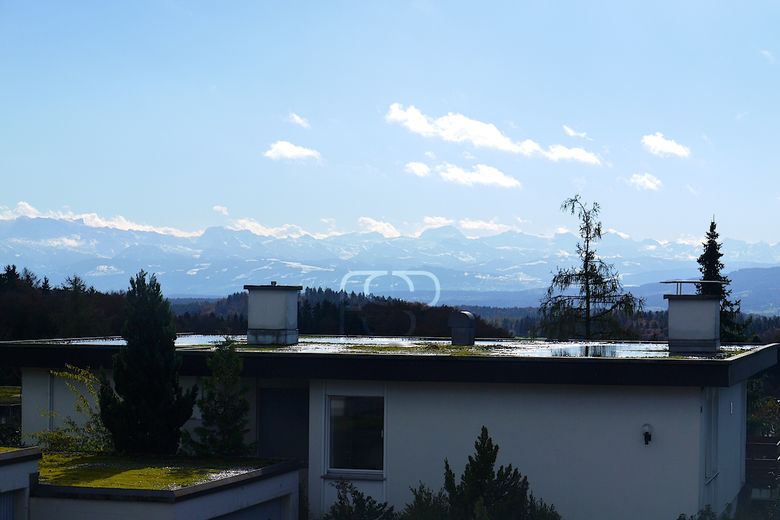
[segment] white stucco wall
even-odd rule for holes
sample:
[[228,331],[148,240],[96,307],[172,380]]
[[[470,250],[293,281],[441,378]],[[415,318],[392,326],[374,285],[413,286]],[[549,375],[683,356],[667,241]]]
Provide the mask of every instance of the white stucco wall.
[[[62,379],[51,375],[48,369],[22,368],[22,436],[26,443],[33,443],[32,434],[61,426],[65,418],[69,416],[78,424],[82,424],[87,418],[75,410],[76,398]],[[247,417],[249,430],[245,436],[246,443],[251,443],[257,441],[257,399],[257,380],[253,378],[243,378],[242,382],[247,388],[246,397],[250,406]],[[183,390],[187,390],[195,384],[199,385],[199,393],[203,390],[200,378],[193,376],[181,376],[179,382]],[[200,411],[196,405],[193,410],[193,415],[182,427],[191,432],[201,424]],[[88,397],[85,386],[74,382],[75,387],[79,389]],[[49,412],[56,412],[50,419]],[[110,370],[107,375],[110,381]]]
[[297,329],[297,313],[298,291],[290,290],[250,290],[248,294],[248,329]]
[[[33,439],[30,434],[62,426],[66,417],[71,416],[78,424],[85,419],[75,412],[76,397],[67,387],[64,379],[52,376],[49,369],[29,368],[23,368],[21,372],[22,376],[22,435],[24,442],[31,443]],[[80,383],[75,383],[75,387],[81,387]],[[53,416],[49,412],[55,412]]]
[[[399,508],[412,499],[409,488],[421,481],[436,490],[443,484],[443,462],[446,456],[457,475],[461,472],[482,425],[487,426],[495,442],[500,446],[499,463],[512,464],[528,477],[534,495],[554,504],[567,520],[607,520],[676,518],[680,514],[698,511],[702,492],[701,441],[701,389],[696,387],[638,387],[539,385],[492,385],[432,383],[313,381],[310,387],[310,417],[309,502],[313,514],[320,514],[335,500],[335,491],[322,476],[326,472],[325,407],[327,395],[383,395],[385,399],[385,480],[355,482],[358,488]],[[740,463],[737,457],[724,457],[719,506],[737,495]],[[744,409],[734,408],[719,440],[724,451],[739,451],[735,425],[740,415],[744,423]],[[725,408],[730,401],[743,399],[740,389],[730,389],[720,403]],[[642,425],[652,424],[653,438],[649,447],[643,443]]]
[[[702,412],[700,416],[701,423],[700,464],[700,505],[709,504],[717,511],[722,511],[730,504],[735,504],[737,496],[745,480],[746,414],[746,389],[745,382],[731,387],[716,389],[718,395],[717,420],[717,431],[713,437],[708,430],[709,420],[705,392],[702,392],[701,406]],[[717,444],[717,471],[714,477],[706,477],[705,471],[706,445],[714,438]]]
[[38,460],[28,460],[20,462],[8,463],[0,465],[0,493],[12,495],[14,515],[14,520],[27,520],[29,513],[29,487],[31,475],[37,473],[39,470]]
[[668,318],[669,339],[690,341],[701,340],[718,340],[720,336],[720,299],[703,299],[680,296],[668,295],[668,302],[669,307]]

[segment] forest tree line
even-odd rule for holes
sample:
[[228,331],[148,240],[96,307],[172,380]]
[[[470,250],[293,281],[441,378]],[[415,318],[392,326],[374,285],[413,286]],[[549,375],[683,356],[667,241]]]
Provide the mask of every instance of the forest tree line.
[[[41,278],[31,271],[7,265],[0,274],[0,340],[33,339],[64,337],[94,337],[119,335],[124,318],[124,292],[100,292],[89,286],[77,275],[70,276],[61,285],[53,286],[45,275]],[[447,320],[454,307],[430,307],[397,299],[308,287],[302,292],[299,307],[299,329],[302,334],[397,335],[446,336],[450,333]],[[176,329],[181,332],[220,334],[243,334],[247,330],[247,294],[242,292],[218,299],[178,299],[172,301]],[[518,307],[464,306],[477,316],[477,337],[542,337],[538,308]],[[667,311],[638,311],[631,317],[621,317],[624,335],[612,339],[663,341],[667,339]],[[748,335],[752,341],[766,343],[780,341],[780,316],[739,315],[746,322]]]
[[[16,266],[7,265],[0,274],[0,340],[17,340],[72,337],[95,337],[120,335],[125,316],[124,292],[101,292],[88,285],[81,277],[74,275],[58,286],[53,286],[46,277],[41,278],[27,269],[18,270]],[[320,289],[305,289],[299,301],[299,329],[302,334],[396,335],[445,336],[450,334],[447,320],[454,307],[431,307],[398,299]],[[176,330],[180,332],[218,334],[245,334],[247,329],[247,293],[235,293],[225,298],[212,300],[192,299],[172,301]],[[508,337],[509,333],[498,326],[477,318],[477,335],[484,337]]]
[[[77,275],[70,276],[60,285],[54,287],[46,277],[40,278],[33,272],[8,265],[0,273],[0,341],[54,338],[119,336],[125,319],[125,292],[98,292]],[[447,306],[430,307],[397,299],[307,287],[302,293],[299,302],[299,329],[301,334],[414,336],[447,336],[451,333],[446,321],[455,308]],[[172,301],[176,331],[206,334],[245,334],[247,329],[247,293],[236,293],[220,299],[181,299]],[[514,307],[464,306],[476,315],[476,336],[486,338],[524,337],[535,338],[544,336],[539,311],[533,307]],[[667,311],[638,311],[630,317],[619,316],[621,335],[610,339],[664,341],[667,337]],[[753,342],[765,343],[780,342],[780,316],[739,315],[746,325],[747,337]],[[16,384],[19,374],[0,367],[0,384]]]

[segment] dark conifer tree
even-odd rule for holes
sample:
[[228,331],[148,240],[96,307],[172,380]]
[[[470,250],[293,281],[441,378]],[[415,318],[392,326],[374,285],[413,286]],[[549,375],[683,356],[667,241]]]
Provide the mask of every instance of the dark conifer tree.
[[705,240],[702,245],[703,251],[697,260],[702,277],[701,281],[716,281],[725,282],[721,284],[701,284],[696,287],[699,294],[720,296],[721,300],[720,320],[721,340],[730,341],[746,341],[748,324],[741,316],[741,300],[730,300],[731,290],[727,287],[731,280],[721,272],[725,267],[721,260],[723,254],[720,249],[722,244],[718,241],[719,235],[716,229],[716,223],[713,217],[710,223],[709,229],[705,236]]
[[[446,458],[445,463],[444,490],[449,502],[449,518],[456,520],[471,520],[477,518],[487,518],[495,520],[561,520],[554,507],[536,499],[530,491],[528,479],[510,464],[506,466],[495,467],[499,448],[488,434],[487,428],[483,426],[480,435],[474,443],[475,453],[469,456],[459,483]],[[422,487],[417,492],[424,491]]]
[[[195,434],[199,439],[191,439],[189,443],[197,455],[213,455],[234,456],[247,455],[251,449],[243,440],[249,429],[248,422],[249,403],[245,396],[249,388],[241,380],[243,362],[236,349],[236,342],[230,339],[227,339],[216,345],[214,352],[210,354],[207,364],[212,374],[204,379],[202,397],[198,401],[198,406],[201,410],[202,426],[195,428]],[[184,436],[189,439],[189,435]]]
[[546,293],[540,303],[541,327],[549,338],[566,339],[573,336],[581,336],[588,340],[597,337],[613,339],[627,337],[631,333],[620,325],[620,318],[632,316],[643,307],[643,300],[624,290],[619,274],[614,266],[606,262],[597,254],[596,244],[602,237],[602,223],[598,219],[600,206],[595,202],[589,206],[577,195],[562,202],[561,210],[576,216],[580,220],[579,233],[581,241],[576,245],[577,265],[566,268],[558,268]]
[[126,296],[125,321],[122,334],[127,343],[113,359],[113,389],[107,380],[103,382],[99,397],[102,421],[111,434],[118,451],[128,453],[174,454],[178,448],[183,424],[190,418],[197,393],[197,386],[183,393],[178,380],[179,358],[175,352],[175,332],[169,302],[163,297],[159,283],[154,275],[147,279],[147,274],[142,269],[130,282],[130,289]]

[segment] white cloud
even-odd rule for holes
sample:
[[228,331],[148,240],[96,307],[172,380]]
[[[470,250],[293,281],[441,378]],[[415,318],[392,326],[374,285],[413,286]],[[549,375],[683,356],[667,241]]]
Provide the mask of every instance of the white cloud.
[[512,227],[498,222],[494,219],[486,220],[470,219],[466,218],[458,221],[458,227],[467,232],[476,232],[477,235],[482,236],[501,233],[512,229]]
[[423,225],[429,228],[436,228],[445,226],[453,224],[454,220],[445,217],[439,216],[425,216],[423,220]]
[[441,216],[425,216],[422,223],[412,235],[419,237],[425,230],[432,229],[447,226],[453,224],[455,221],[449,218]]
[[291,123],[306,129],[309,129],[311,126],[309,122],[305,117],[301,116],[297,113],[291,112],[288,116],[288,121]]
[[405,171],[413,174],[420,177],[424,177],[430,175],[430,167],[424,163],[418,162],[408,162],[405,166]]
[[699,196],[699,192],[690,184],[686,184],[686,188],[687,190],[692,196],[697,197]]
[[586,132],[579,132],[564,124],[563,126],[563,130],[566,135],[570,137],[574,137],[581,138],[589,140],[592,140],[588,137]]
[[400,124],[412,132],[427,137],[437,137],[447,142],[468,143],[477,148],[487,148],[527,156],[540,156],[554,161],[563,160],[573,160],[597,165],[601,163],[598,156],[581,148],[568,148],[562,145],[552,145],[545,150],[541,145],[529,139],[517,143],[499,130],[494,124],[479,121],[457,113],[450,113],[435,119],[427,116],[414,106],[405,107],[399,103],[392,103],[386,115],[386,121]]
[[562,160],[571,160],[593,165],[597,165],[601,164],[600,159],[594,154],[580,147],[569,148],[562,145],[552,145],[542,154],[547,158],[555,162]]
[[70,211],[40,211],[25,201],[21,201],[13,208],[0,207],[0,220],[14,220],[21,217],[34,218],[46,218],[69,221],[81,221],[89,227],[118,229],[125,231],[133,231],[150,232],[181,237],[193,237],[202,235],[202,231],[187,231],[167,226],[156,226],[138,223],[119,215],[109,218],[100,216],[96,213],[77,213]]
[[276,227],[270,227],[262,224],[251,218],[242,218],[231,221],[227,228],[233,230],[245,230],[260,236],[267,236],[277,238],[297,238],[309,234],[299,226],[292,224],[286,224]]
[[392,238],[399,237],[401,234],[393,225],[388,222],[381,221],[368,217],[359,217],[358,222],[362,229],[368,232],[376,232],[388,238]]
[[649,134],[642,137],[641,142],[645,149],[649,152],[660,157],[674,156],[686,158],[691,154],[689,148],[670,139],[665,138],[661,131],[654,134]]
[[430,151],[426,151],[424,154],[426,157],[432,160],[434,160],[436,159],[436,155],[434,152]]
[[773,53],[770,51],[766,49],[761,49],[763,50],[760,50],[761,55],[770,63],[775,63],[776,59]]
[[20,200],[14,208],[0,207],[0,220],[14,220],[19,217],[36,218],[41,216],[41,214],[38,210],[28,203]]
[[202,235],[202,231],[198,231],[190,232],[171,227],[165,226],[160,227],[136,223],[121,216],[116,216],[112,218],[104,218],[94,213],[77,215],[87,226],[100,228],[102,227],[118,229],[128,231],[140,231],[151,232],[182,237],[193,237]]
[[229,211],[227,207],[226,206],[218,205],[214,205],[212,208],[213,211],[222,215],[227,216],[229,215]]
[[638,190],[645,190],[656,191],[660,189],[663,184],[661,180],[649,173],[635,173],[630,178],[628,182]]
[[451,164],[445,163],[436,168],[440,177],[446,181],[461,184],[468,186],[479,185],[497,186],[504,188],[521,188],[522,184],[515,178],[507,175],[496,168],[481,164],[475,165],[472,170],[468,171]]
[[315,150],[296,145],[287,141],[276,141],[270,145],[269,149],[264,154],[264,156],[270,159],[275,160],[290,159],[288,160],[300,160],[311,159],[320,160],[321,156],[319,152]]

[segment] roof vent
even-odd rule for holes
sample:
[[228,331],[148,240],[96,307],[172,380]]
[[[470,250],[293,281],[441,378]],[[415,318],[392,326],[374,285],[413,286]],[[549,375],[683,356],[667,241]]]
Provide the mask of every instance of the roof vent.
[[452,345],[457,346],[473,346],[475,343],[475,317],[471,312],[465,311],[458,311],[449,316],[448,324],[451,328],[452,340]]
[[298,343],[297,311],[298,297],[302,286],[295,286],[277,285],[277,281],[272,281],[270,285],[245,285],[244,289],[248,291],[248,320],[247,343],[251,345],[292,345]]
[[701,294],[683,294],[686,285],[721,284],[725,282],[715,281],[689,280],[668,280],[660,283],[677,285],[675,294],[665,294],[664,299],[668,300],[668,340],[670,353],[715,353],[720,346],[720,296]]

